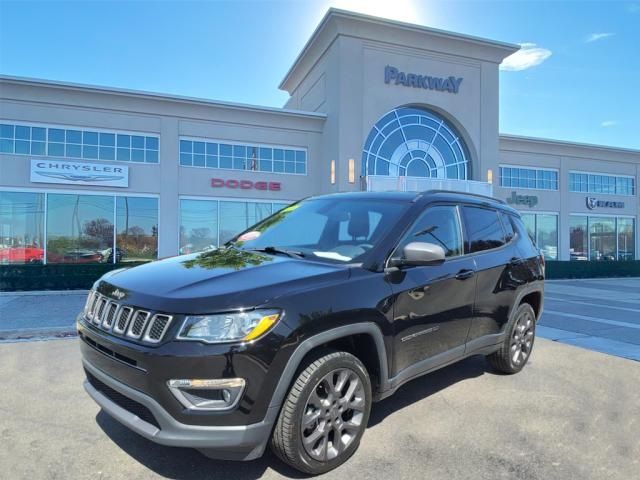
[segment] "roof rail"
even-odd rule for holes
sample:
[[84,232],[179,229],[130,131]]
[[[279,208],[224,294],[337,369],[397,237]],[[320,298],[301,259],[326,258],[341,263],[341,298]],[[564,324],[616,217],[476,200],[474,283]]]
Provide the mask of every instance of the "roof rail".
[[449,190],[445,190],[432,189],[420,193],[424,195],[429,194],[439,193],[454,194],[470,196],[482,199],[490,200],[494,202],[507,205],[505,201],[501,199],[480,194],[468,192],[462,192]]

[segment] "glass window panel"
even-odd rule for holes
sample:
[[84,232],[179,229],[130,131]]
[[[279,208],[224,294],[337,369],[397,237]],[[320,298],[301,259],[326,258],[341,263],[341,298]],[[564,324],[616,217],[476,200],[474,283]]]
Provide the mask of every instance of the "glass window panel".
[[249,147],[247,150],[247,147],[240,145],[233,145],[233,156],[238,157],[244,158],[248,156],[250,157],[255,155],[257,156],[255,152],[255,148],[253,148]]
[[267,172],[271,172],[273,168],[273,162],[270,160],[260,160],[259,165],[259,170],[262,171]]
[[81,158],[81,145],[71,144],[67,144],[65,149],[67,158],[68,157]]
[[635,259],[635,242],[634,219],[628,218],[618,218],[617,224],[618,240],[618,260],[627,261]]
[[218,168],[218,157],[215,155],[207,155],[206,158],[206,166],[209,168]]
[[293,163],[285,162],[284,167],[285,174],[286,173],[295,173],[295,164]]
[[63,194],[49,194],[47,210],[47,263],[97,263],[106,261],[110,250],[113,246],[113,237],[114,231],[113,218],[114,198],[110,196],[76,195]]
[[206,154],[209,155],[217,155],[218,153],[218,144],[216,143],[207,143],[206,146]]
[[296,151],[295,156],[295,158],[296,162],[306,162],[306,152],[304,151]]
[[590,260],[616,260],[616,223],[615,218],[599,217],[589,217],[589,234],[590,256]]
[[234,236],[246,229],[249,225],[248,220],[250,215],[250,211],[253,210],[253,204],[249,202],[236,202],[220,201],[220,216],[219,220],[220,224],[220,245],[224,244]]
[[274,149],[274,159],[277,160],[283,160],[284,158],[284,150],[282,149]]
[[115,158],[115,148],[113,147],[107,147],[101,146],[99,149],[99,155],[100,159],[109,160],[114,160]]
[[31,130],[31,139],[37,141],[42,141],[42,142],[46,141],[46,129],[41,127],[32,127]]
[[575,260],[584,261],[588,260],[588,222],[587,217],[573,215],[570,218],[570,260]]
[[83,158],[90,159],[97,159],[98,157],[98,146],[84,145],[82,148],[83,155],[82,153]]
[[146,148],[148,149],[155,150],[159,150],[159,139],[156,137],[145,137]]
[[20,192],[0,192],[0,264],[13,264],[42,263],[44,259],[44,194]]
[[225,168],[229,169],[233,167],[233,164],[232,157],[225,156],[221,156],[220,159],[220,168]]
[[295,173],[300,174],[306,174],[306,164],[300,163],[296,163],[295,169]]
[[20,154],[29,154],[30,152],[30,142],[25,140],[15,140],[15,153]]
[[18,139],[26,140],[30,140],[30,127],[17,125],[16,127],[15,125],[15,138]]
[[131,135],[131,144],[132,148],[144,149],[145,143],[145,138],[141,136],[137,136],[133,135],[132,137]]
[[205,143],[203,142],[193,142],[193,151],[194,153],[203,154],[205,153]]
[[158,163],[159,159],[157,150],[146,150],[145,157],[145,161],[148,163]]
[[98,140],[99,136],[97,132],[84,131],[83,134],[83,142],[84,144],[93,145],[98,145]]
[[51,128],[48,131],[48,141],[51,142],[59,142],[64,143],[65,141],[65,131],[61,129],[57,129]]
[[232,156],[232,146],[227,144],[221,144],[219,145],[220,151],[220,155],[228,156]]
[[287,162],[291,162],[295,161],[295,152],[292,150],[285,150],[285,159]]
[[82,132],[77,130],[66,130],[66,142],[68,143],[81,144],[82,142]]
[[31,142],[31,154],[36,155],[46,155],[46,145],[44,142],[34,141],[36,142]]
[[194,200],[181,199],[180,204],[180,254],[186,254],[204,250],[210,248],[214,248],[218,246],[218,201]]
[[14,140],[10,139],[0,139],[0,152],[5,153],[14,153]]
[[473,207],[463,207],[463,215],[466,227],[467,237],[465,240],[465,251],[469,253],[477,252],[499,247],[505,244],[504,232],[496,211],[490,209],[486,209]]
[[51,156],[64,156],[65,148],[64,144],[60,143],[50,143],[52,142],[48,143],[48,155]]
[[0,138],[10,138],[8,139],[14,138],[14,132],[15,128],[14,125],[8,124],[0,124]]
[[282,161],[274,161],[273,166],[273,171],[276,172],[283,173],[284,171],[284,162]]
[[118,148],[117,151],[117,160],[122,161],[130,161],[131,157],[130,156],[130,152],[131,152],[129,148]]
[[180,152],[183,153],[191,153],[193,150],[193,143],[192,141],[184,140],[180,140]]
[[193,155],[190,153],[180,153],[180,165],[185,166],[192,166],[193,160]]
[[259,150],[259,154],[261,159],[271,159],[273,154],[273,150],[270,148],[265,148],[261,147]]
[[[402,250],[408,243],[415,242],[428,242],[440,245],[445,249],[446,256],[450,257],[462,255],[463,251],[463,242],[456,207],[448,206],[435,206],[427,209],[413,225],[407,234],[401,239],[393,256],[402,256]],[[348,221],[344,221],[345,227]],[[494,211],[496,220],[498,218]],[[369,234],[373,231],[373,227]]]
[[108,249],[105,255],[105,261],[112,263],[115,259],[115,263],[126,262],[136,262],[157,259],[158,219],[158,198],[132,197],[116,197],[116,251],[114,257],[112,249]]
[[242,158],[234,157],[233,160],[233,167],[231,168],[238,170],[243,170],[246,168],[245,165],[245,159],[243,156]]
[[536,243],[536,214],[521,214],[522,221],[530,238]]
[[537,245],[541,250],[546,259],[551,260],[558,260],[558,240],[557,215],[542,214],[538,214],[536,220],[536,241]]
[[203,154],[194,154],[193,157],[193,164],[194,166],[203,167],[205,166],[205,155]]
[[131,161],[136,162],[144,162],[144,150],[132,148],[131,151]]
[[126,135],[118,134],[117,137],[117,146],[120,147],[130,147],[131,145],[131,137],[130,135]]
[[100,135],[99,142],[101,146],[114,147],[115,145],[115,134],[109,133],[100,133]]

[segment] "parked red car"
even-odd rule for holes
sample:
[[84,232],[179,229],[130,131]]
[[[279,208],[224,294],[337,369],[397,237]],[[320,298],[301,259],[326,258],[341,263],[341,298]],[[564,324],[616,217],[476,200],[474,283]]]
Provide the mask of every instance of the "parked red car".
[[25,263],[42,263],[44,258],[44,249],[34,246],[16,246],[14,247],[0,248],[0,263],[16,263],[20,264]]

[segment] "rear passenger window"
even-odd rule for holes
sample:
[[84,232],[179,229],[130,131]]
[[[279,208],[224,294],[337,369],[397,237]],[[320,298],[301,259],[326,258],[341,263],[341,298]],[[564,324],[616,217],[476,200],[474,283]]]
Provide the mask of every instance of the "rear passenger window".
[[515,235],[513,225],[511,219],[509,215],[501,211],[499,214],[504,229],[505,235],[505,239],[507,243],[511,241]]
[[472,253],[497,248],[505,244],[504,233],[497,211],[484,208],[464,206],[463,209],[463,215],[466,228],[465,249],[465,253]]

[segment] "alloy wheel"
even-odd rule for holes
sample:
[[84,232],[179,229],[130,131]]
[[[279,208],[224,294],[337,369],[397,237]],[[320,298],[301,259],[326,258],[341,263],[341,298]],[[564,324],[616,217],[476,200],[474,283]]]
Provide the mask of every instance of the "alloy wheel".
[[306,403],[301,423],[302,443],[307,454],[317,461],[327,461],[335,458],[347,449],[353,442],[362,428],[365,408],[365,388],[359,376],[352,370],[345,368],[341,368],[332,371],[324,376],[315,386]]
[[534,320],[529,311],[522,312],[517,321],[513,332],[510,350],[512,363],[517,367],[527,360],[531,352],[534,340],[535,324]]

